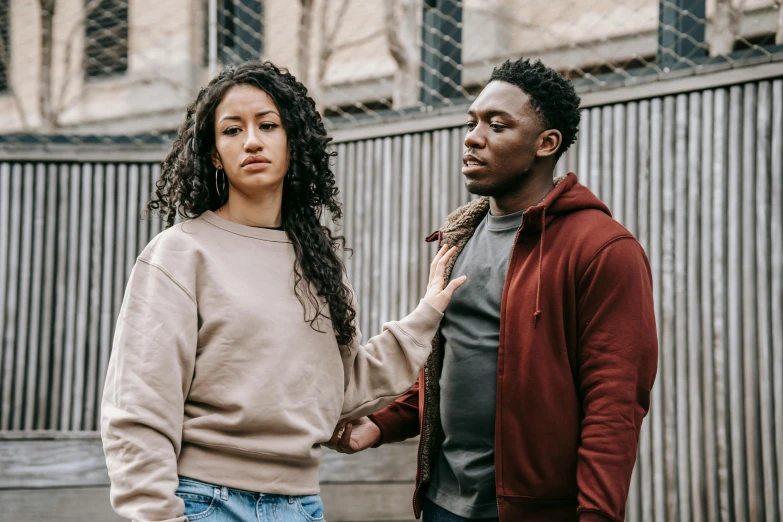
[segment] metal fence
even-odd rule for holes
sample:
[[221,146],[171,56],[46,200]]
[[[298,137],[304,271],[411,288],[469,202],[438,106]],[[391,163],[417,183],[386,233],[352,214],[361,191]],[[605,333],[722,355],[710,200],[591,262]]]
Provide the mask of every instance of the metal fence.
[[[639,238],[651,261],[660,344],[660,367],[649,416],[645,421],[628,507],[628,521],[778,522],[783,514],[783,119],[783,77],[737,85],[586,108],[577,145],[562,158],[558,173],[573,170],[613,210],[615,217]],[[77,431],[97,429],[97,407],[114,324],[128,272],[138,251],[162,227],[158,221],[139,221],[139,211],[158,172],[155,164],[107,161],[45,161],[34,157],[0,162],[0,272],[2,367],[0,374],[0,431],[43,430]],[[338,142],[336,172],[346,210],[344,232],[356,255],[347,260],[348,274],[359,294],[361,327],[365,335],[379,331],[382,322],[407,314],[422,294],[431,250],[421,239],[442,223],[448,212],[469,199],[457,171],[463,130],[454,126]]]
[[87,0],[72,2],[19,0],[9,10],[9,0],[0,0],[0,114],[0,133],[40,133],[38,140],[46,141],[50,133],[69,134],[73,143],[81,143],[81,134],[166,134],[176,131],[197,91],[224,65],[247,59],[268,59],[293,71],[309,88],[329,126],[404,118],[471,101],[486,81],[495,65],[520,56],[539,58],[573,80],[579,92],[608,89],[764,62],[777,63],[783,58],[783,11],[780,0],[552,0],[544,3],[532,0],[203,0],[194,3],[188,0]]

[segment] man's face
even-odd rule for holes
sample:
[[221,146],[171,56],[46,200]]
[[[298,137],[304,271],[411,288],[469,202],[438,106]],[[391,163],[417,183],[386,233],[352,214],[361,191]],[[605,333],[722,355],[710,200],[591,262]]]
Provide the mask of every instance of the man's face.
[[492,81],[483,90],[468,111],[467,133],[464,142],[465,148],[462,172],[466,179],[466,188],[473,194],[498,198],[513,192],[520,187],[530,173],[540,142],[540,135],[544,129],[540,118],[530,104],[528,95],[517,86],[501,81]]

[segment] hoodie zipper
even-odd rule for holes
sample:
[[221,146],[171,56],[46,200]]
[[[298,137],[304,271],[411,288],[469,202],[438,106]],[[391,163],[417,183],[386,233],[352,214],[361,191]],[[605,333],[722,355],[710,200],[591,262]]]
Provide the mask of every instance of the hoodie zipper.
[[[423,484],[421,477],[416,477],[418,478],[414,494],[414,513],[417,519],[421,516],[421,508],[419,504],[419,493]],[[420,441],[417,454],[417,465],[419,469],[419,473],[421,472],[422,450],[423,445]],[[422,431],[423,433],[424,421],[426,418],[427,409],[426,408],[426,399],[423,404],[422,415],[423,420],[422,423]],[[426,385],[428,372],[425,369],[424,374],[424,390],[420,389],[420,393],[425,393],[425,399],[426,397]]]
[[[494,473],[496,493],[496,505],[498,512],[498,518],[500,519],[499,499],[498,492],[498,449],[495,445],[494,452]],[[521,232],[525,224],[525,212],[522,217],[522,221],[517,230],[509,259],[509,269],[514,252],[517,246],[517,242]],[[501,314],[502,312],[502,300],[501,298]],[[496,414],[500,415],[499,410]],[[505,287],[504,292],[505,294]]]
[[[424,393],[424,397],[421,415],[422,415],[421,435],[423,435],[424,427],[424,423],[427,418],[427,408],[426,395],[428,376],[425,362],[425,366],[423,370],[424,381],[419,388],[419,394]],[[421,508],[419,504],[419,493],[422,486],[423,482],[420,476],[417,476],[417,483],[414,492],[414,497],[413,501],[414,513],[417,519],[421,516]],[[420,475],[421,471],[422,451],[423,445],[420,440],[417,453],[417,467]],[[437,234],[438,240],[437,248],[438,252],[442,248],[443,238],[443,234],[441,230],[438,230]],[[435,332],[438,337],[438,342],[440,343],[439,333]]]
[[[419,476],[414,492],[414,513],[417,519],[421,516],[421,508],[419,504],[419,493],[423,483]],[[519,237],[525,225],[525,216],[530,207],[522,214],[522,221],[517,230],[509,259],[509,267],[515,251]],[[498,455],[497,446],[494,449],[494,473],[496,493],[496,505],[498,512],[498,517],[500,517],[499,501],[498,494],[498,482],[497,467]],[[422,416],[422,433],[426,417],[427,409],[426,394],[428,375],[425,367],[424,373],[424,386],[425,400],[423,401]],[[417,454],[417,466],[421,472],[421,464],[423,443],[422,445],[420,441]],[[442,246],[442,232],[439,230],[438,241],[438,251]],[[548,193],[534,206],[538,206],[550,194]],[[501,310],[502,308],[502,299],[501,301]],[[420,387],[420,393],[423,393]]]

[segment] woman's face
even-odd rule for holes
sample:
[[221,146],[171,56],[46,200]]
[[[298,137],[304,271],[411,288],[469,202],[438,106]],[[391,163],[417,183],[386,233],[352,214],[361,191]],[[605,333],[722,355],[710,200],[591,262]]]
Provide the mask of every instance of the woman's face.
[[265,91],[250,85],[238,85],[229,89],[216,109],[215,120],[215,149],[212,154],[212,161],[216,168],[224,170],[232,189],[240,192],[250,199],[264,193],[272,193],[282,190],[283,180],[287,171],[290,157],[286,133],[283,127],[280,112],[273,100]]

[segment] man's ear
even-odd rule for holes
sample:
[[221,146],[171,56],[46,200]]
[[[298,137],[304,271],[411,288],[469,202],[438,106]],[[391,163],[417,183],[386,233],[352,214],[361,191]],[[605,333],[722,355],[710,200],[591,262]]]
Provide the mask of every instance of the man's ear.
[[562,144],[562,134],[557,129],[549,129],[541,133],[538,138],[538,146],[536,150],[536,156],[542,158],[551,157],[557,152]]

